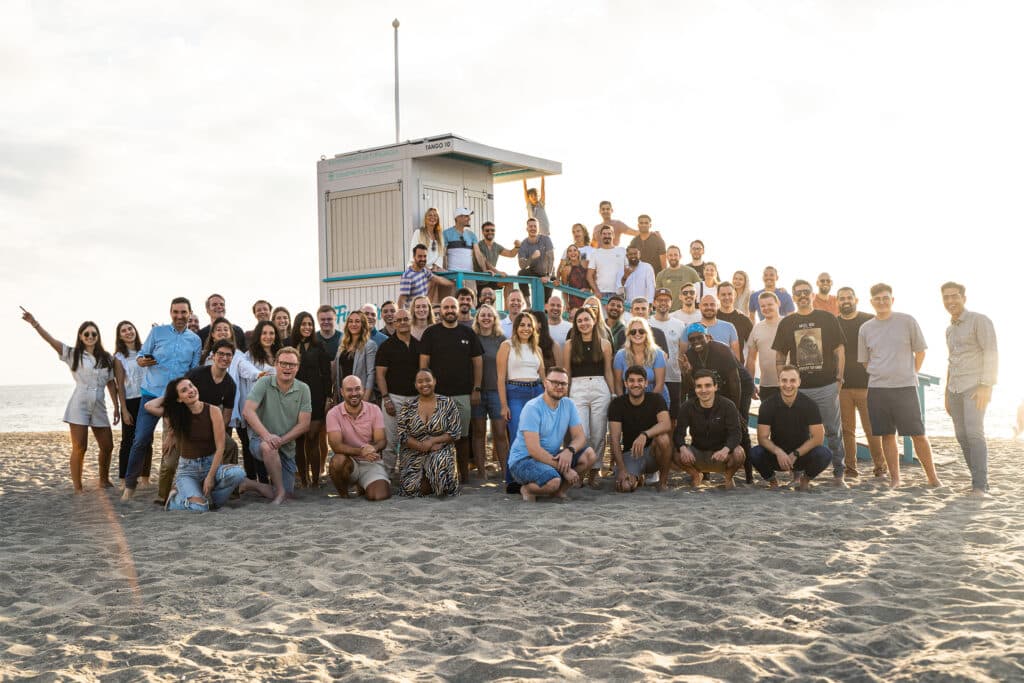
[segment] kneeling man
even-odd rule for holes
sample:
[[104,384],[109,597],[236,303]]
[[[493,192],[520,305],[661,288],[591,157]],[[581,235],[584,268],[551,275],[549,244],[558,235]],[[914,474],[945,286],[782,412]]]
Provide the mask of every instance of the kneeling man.
[[354,482],[359,492],[371,501],[387,500],[390,496],[390,481],[387,470],[382,463],[381,453],[387,444],[382,412],[378,406],[363,400],[363,389],[361,379],[355,375],[349,375],[342,380],[342,403],[332,408],[326,416],[326,428],[329,444],[334,454],[329,463],[329,475],[341,498],[347,498],[349,488]]
[[[718,384],[713,370],[701,369],[693,373],[693,396],[683,403],[678,414],[674,440],[677,450],[675,457],[676,464],[691,476],[692,486],[697,487],[701,482],[705,473],[716,472],[724,473],[726,490],[735,488],[733,478],[736,471],[743,466],[745,454],[741,445],[742,437],[741,417],[734,402],[718,394]],[[690,445],[685,444],[687,428],[690,433]]]
[[[522,409],[517,433],[509,452],[508,465],[511,475],[522,487],[520,492],[524,500],[534,501],[538,495],[564,497],[567,489],[580,481],[580,474],[587,472],[596,459],[593,449],[586,445],[586,439],[576,407],[572,400],[566,397],[569,381],[566,370],[558,366],[546,370],[543,394],[528,401]],[[568,436],[569,445],[562,446]]]
[[[644,484],[643,476],[659,472],[657,491],[666,491],[671,461],[672,452],[670,439],[671,423],[667,405],[662,395],[646,392],[647,378],[645,367],[634,365],[626,370],[624,380],[626,393],[611,401],[608,416],[612,454],[616,467],[616,491],[631,492]],[[628,456],[623,454],[624,448],[629,450]]]
[[806,492],[809,488],[809,483],[830,464],[832,455],[830,450],[823,446],[825,432],[821,415],[816,402],[799,392],[800,374],[796,366],[786,365],[778,373],[779,393],[765,400],[760,406],[757,431],[758,445],[751,449],[750,458],[753,466],[773,488],[778,486],[776,471],[800,472],[799,489]]

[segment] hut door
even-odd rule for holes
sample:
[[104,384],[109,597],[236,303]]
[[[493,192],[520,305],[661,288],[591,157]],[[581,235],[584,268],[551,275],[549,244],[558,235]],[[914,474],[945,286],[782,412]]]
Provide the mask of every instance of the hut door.
[[436,208],[439,214],[442,230],[454,225],[454,211],[457,206],[457,193],[454,188],[423,184],[421,219],[420,225],[422,225],[422,216],[431,207]]

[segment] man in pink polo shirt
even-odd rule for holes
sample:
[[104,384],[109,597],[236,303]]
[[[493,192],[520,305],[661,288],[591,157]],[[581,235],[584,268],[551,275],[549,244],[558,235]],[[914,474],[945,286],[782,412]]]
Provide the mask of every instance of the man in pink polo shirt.
[[334,454],[329,463],[329,475],[341,498],[347,498],[349,487],[354,483],[359,493],[371,501],[387,500],[390,496],[390,480],[387,471],[381,461],[381,451],[387,446],[382,412],[378,406],[363,400],[363,388],[359,376],[351,375],[342,380],[343,403],[333,407],[326,416],[326,427],[329,445]]

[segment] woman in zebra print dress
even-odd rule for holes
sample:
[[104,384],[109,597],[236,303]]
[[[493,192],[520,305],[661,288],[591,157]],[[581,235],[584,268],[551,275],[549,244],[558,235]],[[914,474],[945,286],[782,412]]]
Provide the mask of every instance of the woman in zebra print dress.
[[435,379],[430,369],[420,369],[416,375],[415,384],[418,394],[417,399],[404,406],[398,416],[400,492],[404,496],[424,496],[433,493],[439,496],[458,495],[461,488],[457,472],[455,442],[459,437],[461,429],[458,407],[454,400],[434,393]]

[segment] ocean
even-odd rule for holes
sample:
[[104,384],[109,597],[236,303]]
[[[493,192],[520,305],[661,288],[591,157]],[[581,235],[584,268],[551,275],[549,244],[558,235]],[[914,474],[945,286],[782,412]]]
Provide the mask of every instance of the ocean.
[[[74,387],[69,384],[50,385],[0,386],[0,432],[23,432],[64,431],[66,427],[62,420],[67,401]],[[997,385],[993,402],[987,413],[986,426],[987,436],[995,438],[1012,438],[1019,396],[1004,396]],[[953,425],[944,410],[942,393],[938,387],[928,387],[925,392],[926,414],[926,429],[930,435],[953,436]]]

